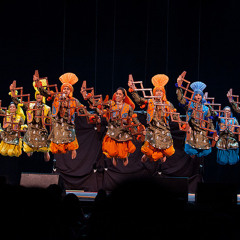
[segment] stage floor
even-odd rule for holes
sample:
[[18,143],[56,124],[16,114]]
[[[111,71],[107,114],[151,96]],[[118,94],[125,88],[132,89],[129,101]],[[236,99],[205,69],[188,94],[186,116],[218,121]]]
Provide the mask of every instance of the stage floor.
[[[94,201],[95,198],[97,194],[97,192],[85,192],[81,190],[66,190],[66,194],[70,194],[71,193],[76,195],[79,199],[79,200],[88,201]],[[188,202],[190,203],[194,203],[195,201],[195,194],[193,193],[188,193]],[[240,205],[240,194],[237,194],[237,204]]]

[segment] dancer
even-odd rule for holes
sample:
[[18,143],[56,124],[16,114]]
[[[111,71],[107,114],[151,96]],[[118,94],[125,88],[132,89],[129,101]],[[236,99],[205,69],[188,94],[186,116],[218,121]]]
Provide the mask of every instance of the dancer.
[[[50,123],[51,108],[45,104],[46,100],[40,93],[33,82],[33,86],[35,90],[35,98],[36,102],[27,103],[23,102],[23,108],[26,112],[28,126],[27,131],[24,135],[23,142],[23,151],[26,152],[29,157],[35,152],[43,152],[45,161],[49,161],[50,159],[49,148],[48,131],[46,127],[46,123]],[[15,81],[10,85],[11,97],[12,95],[12,100],[15,104],[19,104],[20,100],[16,97],[15,93],[16,81]],[[46,87],[47,84],[45,79],[40,79],[40,84],[41,82],[42,87]]]
[[107,117],[108,123],[108,130],[103,140],[102,147],[103,152],[108,158],[112,158],[113,164],[115,167],[117,164],[117,159],[123,159],[123,164],[125,167],[128,163],[128,158],[129,154],[134,152],[136,149],[135,145],[132,142],[133,137],[130,130],[126,125],[131,125],[132,123],[139,124],[137,116],[133,111],[135,106],[131,99],[129,98],[125,89],[121,87],[119,87],[113,96],[112,100],[108,101],[109,110],[104,113],[109,116]]
[[135,102],[142,107],[147,106],[147,122],[148,126],[146,130],[145,142],[141,149],[143,155],[141,161],[146,162],[148,157],[152,161],[158,161],[165,162],[167,157],[172,156],[175,152],[173,145],[172,137],[170,132],[169,119],[169,112],[176,112],[174,106],[167,99],[165,90],[164,86],[168,83],[169,79],[167,75],[161,74],[153,76],[151,81],[154,86],[153,93],[154,98],[148,99],[141,97],[138,94],[135,90],[136,88],[133,82],[130,78],[128,82],[129,89]]
[[[194,90],[193,98],[196,102],[189,102],[184,98],[183,93],[181,88],[183,80],[183,77],[180,75],[177,80],[177,98],[180,103],[186,110],[186,114],[188,119],[189,125],[189,138],[186,138],[185,143],[185,152],[193,158],[196,156],[198,157],[202,157],[206,156],[211,153],[211,145],[209,139],[207,135],[208,131],[203,128],[204,123],[201,122],[200,117],[204,120],[210,120],[210,127],[214,132],[215,127],[214,127],[212,119],[218,115],[210,106],[208,107],[205,105],[206,101],[203,97],[203,91],[206,87],[206,85],[200,81],[191,83],[190,87]],[[218,140],[218,136],[214,136],[214,140],[216,141]],[[199,113],[202,112],[203,114]]]
[[221,118],[219,118],[217,125],[217,129],[219,133],[219,139],[216,145],[217,149],[217,162],[221,165],[225,165],[227,164],[232,165],[236,164],[239,160],[239,145],[236,136],[233,132],[235,127],[231,125],[238,125],[238,122],[236,118],[232,116],[231,108],[227,105],[223,110],[225,111],[221,114]]
[[61,75],[59,79],[62,84],[60,93],[53,93],[47,90],[42,87],[40,81],[34,74],[33,79],[41,95],[49,99],[53,99],[52,110],[52,129],[48,139],[51,141],[50,146],[50,150],[53,154],[62,153],[64,154],[71,150],[71,155],[72,159],[75,159],[77,155],[76,149],[79,147],[78,142],[76,136],[74,120],[75,120],[75,113],[78,108],[81,113],[85,113],[83,111],[84,106],[75,98],[73,97],[73,93],[74,89],[73,86],[78,80],[77,76],[72,73],[66,73]]
[[3,120],[3,129],[0,133],[1,133],[1,138],[2,140],[0,144],[0,152],[3,156],[18,157],[22,154],[22,139],[19,130],[23,130],[26,126],[24,125],[25,117],[24,113],[19,103],[17,106],[14,102],[11,102],[7,110],[0,109],[0,113],[5,115],[4,119]]

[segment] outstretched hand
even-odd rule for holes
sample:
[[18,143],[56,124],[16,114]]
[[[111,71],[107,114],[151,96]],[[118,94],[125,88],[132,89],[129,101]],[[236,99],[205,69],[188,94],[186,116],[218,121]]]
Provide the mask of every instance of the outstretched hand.
[[41,84],[39,80],[39,77],[35,75],[33,75],[33,81],[34,81],[37,88],[40,88],[41,86]]
[[183,82],[183,78],[181,74],[177,79],[178,88],[179,87],[181,87]]
[[230,103],[233,101],[232,96],[232,89],[231,89],[227,92],[227,96]]
[[86,81],[83,81],[80,93],[81,93],[84,99],[87,97],[86,85]]
[[12,84],[11,84],[9,88],[11,90],[9,91],[14,91],[16,87],[16,80],[14,80]]
[[9,88],[11,92],[11,96],[14,97],[16,97],[15,89],[16,87],[16,80],[14,80],[12,84],[11,84]]

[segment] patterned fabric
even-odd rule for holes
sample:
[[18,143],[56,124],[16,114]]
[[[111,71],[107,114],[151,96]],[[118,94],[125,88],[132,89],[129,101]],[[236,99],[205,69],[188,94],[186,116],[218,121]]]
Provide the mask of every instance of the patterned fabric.
[[[152,99],[150,99],[149,101],[148,99],[147,115],[147,122],[148,124],[152,121],[155,109],[158,108],[158,112],[162,110],[163,106],[158,106],[158,101],[156,101]],[[169,112],[169,111],[173,111],[174,109],[173,105],[168,101],[164,101],[166,102],[162,102],[165,104],[164,109],[164,111]],[[166,118],[170,115],[165,113],[161,115]]]
[[[207,120],[206,119],[206,117],[208,113],[209,109],[208,107],[202,104],[198,104],[196,107],[196,103],[193,103],[192,101],[190,108],[188,108],[187,112],[188,118],[189,116],[189,121],[194,114],[196,115],[196,118],[200,118],[201,117],[200,114],[201,116],[200,111],[204,112],[203,113],[203,117],[202,115],[203,119]],[[196,108],[199,111],[195,111]],[[198,119],[197,121],[199,121]]]
[[154,113],[154,108],[155,110],[154,104],[152,100],[152,98],[149,102],[148,100],[147,116],[147,122],[148,124],[152,121]]
[[[129,124],[128,123],[126,120],[122,122],[120,121],[122,120],[114,119],[110,119],[108,125],[108,130],[106,134],[107,135],[111,138],[117,141],[122,142],[132,140],[132,136],[130,130],[127,128],[123,126]],[[124,118],[128,117],[132,117],[134,112],[131,106],[125,103],[124,103],[120,112],[121,117],[125,117]],[[139,122],[137,118],[132,118],[133,123],[137,124]],[[116,112],[113,112],[113,117],[118,117],[116,116],[120,113]],[[114,110],[118,110],[117,105],[115,105],[111,108]]]
[[[32,122],[34,118],[34,116],[40,116],[44,115],[45,116],[44,121],[45,123],[46,121],[46,117],[50,115],[49,113],[51,112],[51,108],[48,106],[44,104],[37,105],[37,103],[30,103],[29,108],[30,109],[26,112],[27,118],[27,122],[28,124]],[[35,118],[36,123],[37,122],[42,120],[39,118]],[[32,109],[38,109],[36,110],[30,110]]]
[[[25,134],[23,139],[24,143],[28,145],[28,147],[33,148],[37,148],[35,149],[42,148],[47,148],[49,147],[48,132],[46,129],[46,128],[41,127],[40,124],[36,124],[30,123],[28,126],[27,132]],[[24,152],[26,152],[25,149]]]
[[[17,115],[9,115],[5,117],[4,116],[3,123],[3,128],[5,129],[11,126],[13,128],[11,129],[17,130],[19,126],[19,124],[21,120],[21,116]],[[9,112],[8,114],[10,114]]]
[[[68,111],[68,113],[71,123],[74,124],[75,117],[75,113],[77,105],[77,100],[74,98],[70,98],[67,103],[68,105],[66,111]],[[55,96],[52,107],[52,116],[55,117],[57,116],[60,110],[62,102],[60,99],[61,94],[59,94]],[[65,113],[64,111],[63,116]]]
[[149,142],[154,148],[161,149],[166,149],[170,147],[173,143],[172,137],[171,135],[170,128],[168,122],[165,121],[165,117],[164,116],[158,117],[158,112],[156,111],[155,110],[153,118],[151,122],[146,129],[146,132],[145,141]]
[[127,118],[128,114],[128,113],[130,110],[130,105],[129,105],[125,103],[124,103],[120,112],[118,110],[118,106],[116,105],[112,106],[112,111],[113,111],[112,115],[115,119],[116,118],[119,116],[119,112],[122,118]]
[[57,144],[62,144],[69,143],[74,141],[76,137],[75,129],[74,125],[70,124],[64,119],[53,119],[52,122],[52,130],[48,138],[51,142],[53,142]]
[[[235,134],[232,133],[232,129],[229,128],[231,127],[224,128],[226,120],[224,119],[220,119],[220,123],[217,124],[217,128],[219,129],[219,139],[216,145],[217,148],[220,149],[226,150],[229,149],[235,149],[239,147],[239,145]],[[238,125],[238,122],[236,118],[232,119],[230,119],[228,120],[228,124],[231,124]]]

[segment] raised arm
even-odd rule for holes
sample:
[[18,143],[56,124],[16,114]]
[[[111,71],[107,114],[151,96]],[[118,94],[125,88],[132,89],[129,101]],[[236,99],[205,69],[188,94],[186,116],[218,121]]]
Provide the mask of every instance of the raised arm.
[[128,81],[129,91],[131,94],[134,100],[138,105],[142,106],[142,105],[147,103],[147,99],[144,98],[139,96],[137,92],[136,93],[136,88],[135,84],[134,84],[132,79],[129,79]]
[[[9,89],[10,89],[12,101],[13,101],[15,105],[17,105],[21,102],[20,101],[17,97],[15,91],[16,85],[16,81],[15,79],[11,85],[10,85]],[[23,109],[26,110],[28,109],[28,105],[27,104],[23,102]]]
[[183,93],[181,88],[180,88],[182,85],[183,79],[181,75],[180,75],[177,80],[177,85],[176,83],[177,91],[176,89],[177,98],[180,104],[183,104],[181,105],[186,106],[188,104],[186,99],[183,97]]
[[233,100],[232,93],[232,89],[230,89],[227,94],[227,95],[229,102],[230,103],[232,107],[235,112],[240,113],[240,109],[237,103]]
[[210,116],[214,117],[212,118],[217,118],[219,114],[213,109],[211,105],[208,105],[208,107],[210,112]]
[[35,85],[42,96],[46,97],[47,98],[52,96],[50,92],[46,89],[44,89],[44,86],[43,88],[39,80],[39,78],[35,75],[33,75],[33,80],[35,84]]

